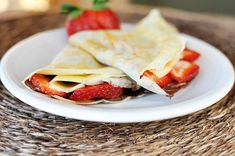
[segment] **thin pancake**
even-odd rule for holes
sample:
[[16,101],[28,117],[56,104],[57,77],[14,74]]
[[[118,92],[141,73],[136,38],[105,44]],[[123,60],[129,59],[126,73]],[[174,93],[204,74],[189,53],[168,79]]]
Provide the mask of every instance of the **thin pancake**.
[[152,10],[150,14],[137,24],[136,28],[132,31],[114,30],[85,31],[76,34],[72,36],[69,40],[71,45],[84,49],[90,53],[98,60],[103,63],[117,68],[121,70],[137,82],[137,84],[153,92],[160,94],[167,95],[167,93],[161,88],[152,80],[147,77],[142,76],[145,71],[149,70],[153,73],[160,78],[166,75],[172,68],[181,57],[183,50],[185,47],[185,41],[174,27],[165,21],[161,16],[158,10]]

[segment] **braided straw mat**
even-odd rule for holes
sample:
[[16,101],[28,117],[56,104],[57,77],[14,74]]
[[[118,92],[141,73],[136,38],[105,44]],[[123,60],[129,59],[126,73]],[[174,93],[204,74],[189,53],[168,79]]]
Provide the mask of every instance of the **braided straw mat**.
[[[0,82],[1,89],[0,94],[0,152],[9,155],[103,155],[203,155],[235,155],[235,88],[225,97],[220,101],[208,108],[186,116],[158,122],[127,124],[99,123],[74,120],[46,113],[35,109],[17,99],[5,89]],[[166,18],[178,27],[180,31],[200,38],[210,43],[223,51],[235,65],[235,22],[233,18],[224,18],[166,9],[162,11]],[[1,35],[0,49],[1,55],[11,46],[24,38],[41,31],[63,26],[65,18],[58,14],[42,14],[27,17],[0,21],[0,37]],[[122,20],[127,21],[136,22],[144,16],[137,14],[126,14],[121,16]]]

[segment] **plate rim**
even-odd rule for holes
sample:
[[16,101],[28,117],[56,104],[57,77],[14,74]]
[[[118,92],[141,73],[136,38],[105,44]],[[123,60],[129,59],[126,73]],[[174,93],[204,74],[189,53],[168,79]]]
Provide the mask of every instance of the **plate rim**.
[[[213,94],[217,94],[209,99],[204,99],[199,101],[204,104],[197,105],[192,108],[190,104],[190,108],[185,107],[180,111],[176,112],[168,113],[168,115],[164,114],[165,111],[166,113],[171,105],[159,106],[144,108],[134,108],[125,110],[121,109],[114,110],[112,109],[107,113],[102,112],[102,108],[98,108],[83,106],[74,105],[69,103],[71,108],[76,108],[76,112],[78,107],[79,109],[80,107],[79,116],[73,114],[77,112],[69,113],[65,113],[61,110],[53,111],[54,105],[61,109],[65,107],[64,102],[54,99],[47,101],[49,97],[27,90],[23,89],[15,83],[10,77],[8,72],[6,68],[7,62],[10,58],[10,56],[14,54],[17,48],[22,45],[26,42],[34,37],[37,37],[41,35],[55,31],[59,31],[65,28],[58,28],[56,29],[49,30],[35,34],[19,42],[9,49],[2,58],[1,65],[1,80],[3,84],[11,94],[12,94],[22,101],[29,105],[42,111],[61,116],[74,119],[89,121],[101,122],[124,123],[144,122],[155,121],[163,120],[186,115],[203,109],[207,107],[212,105],[224,97],[232,89],[234,82],[234,69],[232,64],[222,51],[221,51],[208,43],[202,40],[190,35],[183,34],[186,38],[190,38],[198,41],[202,43],[216,51],[226,62],[228,66],[230,66],[232,72],[231,74],[232,76],[230,80],[224,87],[224,88]],[[195,98],[181,102],[177,103],[179,107],[186,106],[185,103],[195,103]],[[48,110],[44,109],[43,105],[49,101],[51,105],[48,107],[52,107]],[[88,117],[87,113],[89,114],[91,110],[95,108],[94,117]],[[141,110],[148,113],[148,115],[144,115],[144,117],[140,117],[139,110]],[[156,114],[155,108],[160,108],[164,113]],[[119,118],[109,118],[110,115],[114,116],[118,116],[118,114],[123,116]],[[123,25],[130,26],[134,24],[128,24],[128,23]],[[31,96],[25,96],[25,94],[29,94]],[[101,112],[104,115],[99,116]],[[45,103],[42,105],[40,104]],[[135,116],[135,118],[132,117]]]

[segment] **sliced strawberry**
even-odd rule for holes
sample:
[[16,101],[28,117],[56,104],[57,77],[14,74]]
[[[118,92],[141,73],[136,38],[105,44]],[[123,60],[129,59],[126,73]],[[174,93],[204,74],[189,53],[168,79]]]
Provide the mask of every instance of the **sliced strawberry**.
[[173,68],[170,73],[173,79],[180,83],[183,82],[188,82],[190,81],[198,74],[199,70],[199,66],[193,63],[186,61],[179,61]]
[[154,81],[162,88],[163,88],[169,84],[172,80],[171,76],[168,74],[161,78],[159,78],[152,72],[148,70],[146,71],[145,71],[143,75],[149,78]]
[[199,59],[197,58],[201,55],[197,52],[189,49],[185,49],[183,53],[183,58],[181,59],[187,61],[191,62],[195,61],[197,59]]
[[91,86],[85,86],[87,87],[80,88],[74,91],[70,97],[70,99],[76,101],[80,101],[91,100],[96,98],[109,99],[115,99],[119,97],[124,92],[124,88],[118,87],[116,87],[110,84],[106,83],[104,83],[100,84]]
[[33,87],[33,89],[34,89],[39,92],[49,95],[56,95],[62,97],[66,97],[67,95],[67,93],[54,90],[54,89],[49,88],[49,83],[51,80],[51,79],[43,75],[39,74],[34,74],[29,80],[31,83]]

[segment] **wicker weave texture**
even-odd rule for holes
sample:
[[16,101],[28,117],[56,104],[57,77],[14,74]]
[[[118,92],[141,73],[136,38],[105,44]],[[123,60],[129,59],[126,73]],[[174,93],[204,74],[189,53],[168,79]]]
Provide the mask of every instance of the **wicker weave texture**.
[[[37,110],[18,100],[12,95],[0,84],[1,91],[0,96],[0,152],[10,155],[37,155],[112,155],[235,155],[235,88],[225,97],[219,102],[208,108],[186,116],[164,121],[156,122],[128,124],[98,123],[68,119],[50,114]],[[164,14],[170,22],[174,23],[182,32],[190,34],[200,38],[212,44],[223,51],[235,65],[235,22],[230,22],[234,25],[224,23],[219,19],[206,16],[174,11],[165,11]],[[49,15],[39,15],[31,17],[0,22],[0,34],[2,38],[0,44],[0,51],[2,55],[9,47],[26,37],[36,33],[42,31],[57,27],[63,26],[64,18],[56,14]],[[136,21],[142,17],[142,15],[122,15],[122,19],[126,21]]]

